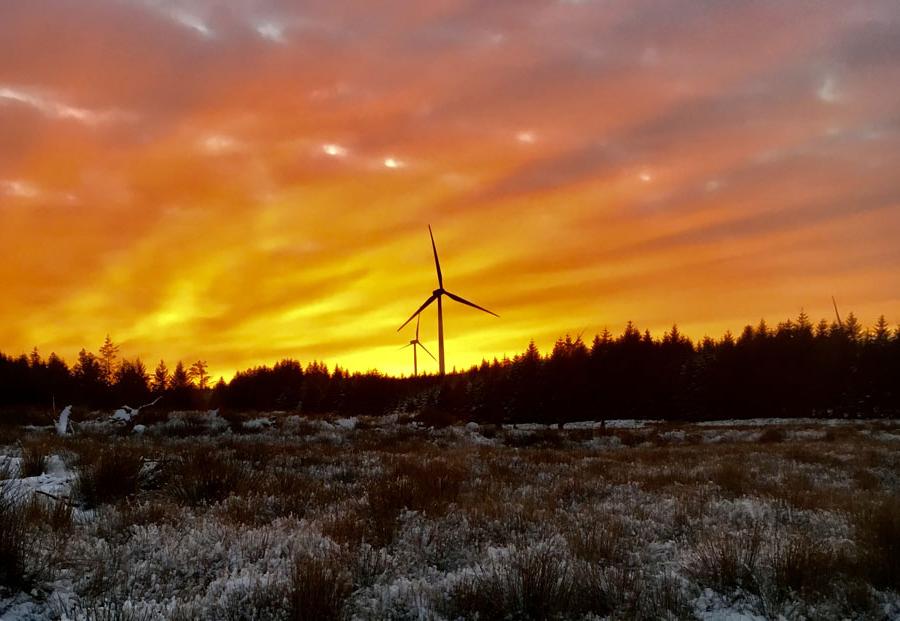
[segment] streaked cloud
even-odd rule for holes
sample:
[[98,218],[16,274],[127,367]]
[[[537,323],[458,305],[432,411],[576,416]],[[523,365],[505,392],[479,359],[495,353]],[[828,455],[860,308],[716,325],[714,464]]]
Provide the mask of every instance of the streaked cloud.
[[284,43],[286,40],[284,34],[284,26],[274,21],[266,20],[256,22],[255,29],[259,36],[269,41],[276,43]]
[[231,153],[235,152],[241,149],[241,145],[239,141],[229,135],[221,134],[211,134],[202,138],[199,142],[201,149],[207,153],[217,155]]
[[36,198],[41,195],[40,189],[27,181],[19,180],[0,180],[0,188],[6,196],[29,199]]
[[29,107],[48,117],[57,119],[74,121],[89,125],[95,125],[128,119],[131,115],[119,110],[96,110],[71,105],[47,93],[36,90],[0,85],[0,104],[12,105],[19,104]]
[[826,103],[833,103],[837,102],[839,98],[837,88],[837,83],[834,77],[828,76],[822,81],[821,85],[817,91],[817,95],[820,100]]

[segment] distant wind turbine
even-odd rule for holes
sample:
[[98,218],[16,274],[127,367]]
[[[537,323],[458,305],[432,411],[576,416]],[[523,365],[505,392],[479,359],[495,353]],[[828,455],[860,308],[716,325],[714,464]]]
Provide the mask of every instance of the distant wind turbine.
[[841,329],[843,328],[843,324],[840,315],[838,311],[838,307],[835,299],[832,295],[832,299],[835,312],[838,324]]
[[413,347],[414,358],[413,356],[414,364],[414,376],[417,376],[417,347],[421,347],[432,359],[437,360],[431,352],[420,342],[419,338],[420,316],[417,319],[415,338],[406,345],[401,348],[402,349],[409,347]]
[[442,274],[432,230],[429,224],[429,232],[431,239],[438,281],[438,288],[434,290],[429,298],[398,329],[398,332],[423,311],[433,302],[437,300],[438,326],[439,354],[439,371],[441,375],[445,375],[444,333],[443,328],[442,297],[445,295],[451,299],[497,317],[500,316],[491,311],[467,300],[444,289]]

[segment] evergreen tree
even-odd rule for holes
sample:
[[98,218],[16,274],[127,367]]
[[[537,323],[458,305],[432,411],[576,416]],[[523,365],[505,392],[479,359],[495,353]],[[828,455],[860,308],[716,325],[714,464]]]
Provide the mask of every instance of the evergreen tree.
[[149,376],[143,363],[139,358],[133,361],[123,360],[117,369],[115,377],[115,393],[121,403],[130,404],[136,407],[148,399],[150,393],[149,386]]
[[72,369],[72,373],[75,385],[80,394],[78,396],[81,401],[100,406],[106,385],[103,379],[103,371],[100,363],[94,355],[82,348],[79,352],[77,360]]
[[29,356],[29,365],[33,368],[37,368],[42,366],[42,361],[40,356],[39,351],[37,346],[35,346]]
[[209,376],[207,369],[208,368],[207,361],[199,360],[192,364],[187,373],[189,379],[196,381],[197,385],[200,390],[205,390],[207,387]]
[[852,311],[850,312],[844,322],[844,326],[843,331],[851,341],[858,341],[862,339],[863,334],[863,330],[862,326]]
[[119,350],[119,346],[113,343],[108,333],[103,344],[99,350],[99,357],[102,373],[102,378],[107,385],[111,385],[114,380],[116,369],[116,362]]
[[171,376],[169,384],[169,388],[174,391],[190,388],[190,380],[188,374],[183,365],[182,361],[179,360]]
[[875,326],[873,335],[874,341],[880,345],[886,345],[890,339],[891,333],[889,326],[884,315],[880,315]]
[[189,379],[188,374],[182,362],[178,361],[175,368],[170,377],[166,400],[172,407],[181,408],[188,408],[194,406],[196,401],[194,391],[195,390]]
[[169,373],[165,362],[161,359],[155,369],[151,385],[152,392],[156,394],[162,394],[168,388],[169,382]]

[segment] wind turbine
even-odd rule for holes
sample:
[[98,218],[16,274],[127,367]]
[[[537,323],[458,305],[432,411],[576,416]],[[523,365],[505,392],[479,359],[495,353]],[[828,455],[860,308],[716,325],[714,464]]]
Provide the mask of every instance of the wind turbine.
[[432,303],[437,300],[438,326],[439,354],[439,371],[441,375],[445,374],[444,334],[443,327],[442,300],[444,295],[455,301],[469,306],[497,317],[500,316],[491,311],[450,292],[444,289],[441,269],[432,230],[429,224],[429,231],[433,251],[438,282],[438,288],[434,290],[429,298],[402,325],[398,328],[398,332],[409,323],[412,319],[416,317]]
[[838,311],[838,307],[835,299],[832,295],[832,299],[835,312],[838,324],[841,329],[843,329],[843,324],[840,315]]
[[414,357],[414,376],[417,376],[417,347],[421,347],[432,359],[437,360],[431,352],[420,342],[419,337],[420,317],[417,318],[416,333],[415,338],[406,345],[401,348],[402,349],[409,347],[413,347]]

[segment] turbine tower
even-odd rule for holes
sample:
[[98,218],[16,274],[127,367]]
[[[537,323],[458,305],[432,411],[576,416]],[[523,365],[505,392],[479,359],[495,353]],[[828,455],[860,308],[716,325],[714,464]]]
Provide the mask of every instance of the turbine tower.
[[399,328],[398,332],[432,303],[437,300],[439,355],[439,371],[441,375],[445,374],[444,332],[443,327],[442,300],[444,295],[453,300],[497,317],[500,316],[491,311],[450,292],[444,289],[442,273],[431,227],[428,226],[433,251],[438,282],[438,288],[434,290],[429,298]]
[[834,296],[832,296],[833,305],[834,307],[835,313],[839,327],[843,330],[843,324],[840,315],[838,311],[838,307]]
[[413,347],[414,358],[414,376],[417,376],[417,347],[421,347],[432,359],[437,360],[431,352],[420,342],[419,337],[420,317],[418,317],[417,321],[415,338],[406,345],[401,348],[402,349],[409,347]]

